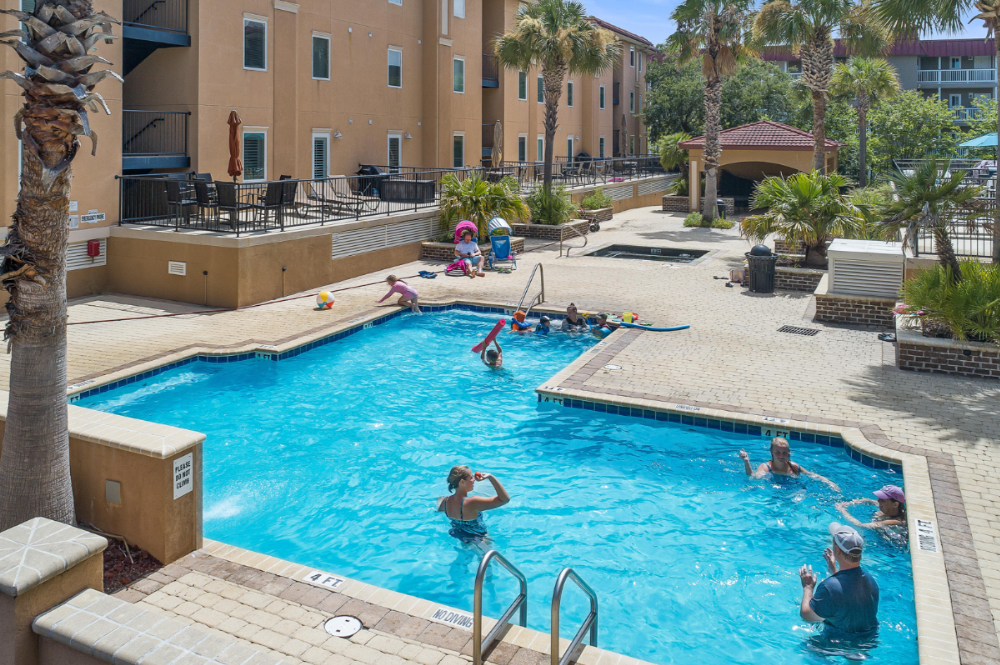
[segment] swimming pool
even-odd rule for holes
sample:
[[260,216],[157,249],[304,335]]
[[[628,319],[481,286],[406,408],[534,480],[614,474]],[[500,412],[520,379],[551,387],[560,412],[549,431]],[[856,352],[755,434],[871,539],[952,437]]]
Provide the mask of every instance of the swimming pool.
[[[501,335],[506,369],[488,370],[469,349],[495,323],[496,315],[451,311],[416,316],[408,314],[292,358],[222,363],[195,362],[79,401],[78,405],[204,432],[204,528],[207,537],[463,609],[472,609],[472,586],[480,552],[449,538],[447,521],[434,509],[451,465],[462,463],[496,474],[511,494],[512,503],[486,516],[494,546],[525,573],[529,581],[529,626],[547,632],[552,586],[560,569],[571,565],[600,596],[600,647],[661,664],[697,659],[701,665],[744,663],[812,663],[820,660],[810,639],[818,631],[798,619],[799,567],[806,562],[821,572],[829,522],[837,517],[832,504],[842,496],[811,480],[748,481],[736,453],[744,446],[755,463],[765,461],[767,438],[537,403],[534,389],[595,343],[587,337]],[[874,662],[918,663],[910,554],[901,546],[869,536],[864,565],[881,583],[880,645],[869,654]],[[855,463],[841,449],[793,441],[793,459],[841,484],[843,498],[861,497],[901,476]],[[497,616],[516,594],[516,584],[497,568],[485,586],[486,613]],[[587,611],[587,600],[569,584],[563,600],[563,635],[570,637]]]

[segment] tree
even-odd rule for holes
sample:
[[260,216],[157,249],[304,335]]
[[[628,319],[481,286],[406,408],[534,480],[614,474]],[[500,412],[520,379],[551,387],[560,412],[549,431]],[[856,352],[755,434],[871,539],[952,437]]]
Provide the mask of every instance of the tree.
[[522,4],[517,17],[516,26],[496,39],[494,48],[499,62],[504,68],[527,72],[533,67],[540,67],[544,84],[545,115],[544,120],[545,133],[543,179],[543,187],[546,193],[551,191],[553,154],[559,102],[565,77],[568,73],[592,76],[606,72],[613,67],[621,51],[614,34],[587,21],[584,5],[574,0],[539,0],[531,5]]
[[656,149],[660,159],[661,166],[668,172],[678,168],[681,176],[668,187],[668,193],[676,195],[687,195],[689,185],[688,180],[690,175],[688,166],[689,160],[689,151],[679,147],[679,144],[692,139],[691,135],[684,132],[677,132],[660,137],[656,144]]
[[864,55],[873,55],[890,44],[890,29],[870,10],[870,3],[857,0],[771,0],[762,7],[754,22],[755,44],[793,48],[800,53],[802,64],[800,83],[810,91],[813,107],[814,169],[826,172],[826,142],[825,119],[827,98],[833,73],[834,57],[834,33],[838,34],[842,42],[854,51]]
[[488,235],[488,221],[496,216],[510,221],[529,218],[530,212],[520,194],[517,178],[508,175],[497,182],[489,182],[481,178],[476,172],[461,180],[453,173],[446,174],[441,180],[441,193],[440,198],[442,231],[446,231],[460,220],[469,220],[475,223],[479,230],[479,237],[485,239]]
[[862,213],[840,191],[849,185],[849,180],[840,174],[825,175],[817,170],[810,173],[797,173],[785,179],[778,177],[767,177],[757,187],[754,193],[752,207],[767,209],[765,213],[744,218],[740,223],[741,235],[752,242],[761,243],[771,234],[777,233],[794,246],[801,242],[806,246],[805,265],[815,267],[826,267],[826,244],[835,237],[852,237],[859,231],[862,223]]
[[867,183],[867,118],[873,99],[891,98],[899,89],[898,78],[894,67],[882,58],[868,58],[858,57],[837,66],[832,79],[831,90],[836,97],[853,99],[856,107],[858,123],[859,153],[859,187],[865,187]]
[[96,152],[96,136],[90,131],[86,108],[97,109],[97,103],[110,113],[101,96],[92,90],[105,77],[121,78],[109,70],[91,72],[94,65],[108,61],[89,52],[99,41],[112,39],[111,25],[119,22],[104,13],[94,13],[92,0],[39,0],[33,12],[3,11],[21,21],[21,29],[4,33],[2,44],[12,47],[29,66],[24,74],[6,71],[0,77],[14,80],[24,91],[25,103],[14,117],[16,133],[23,142],[20,190],[11,226],[2,250],[2,284],[11,296],[6,306],[9,316],[5,334],[11,356],[10,393],[0,466],[0,530],[8,529],[38,515],[66,523],[76,523],[69,467],[66,336],[66,262],[71,164],[80,146],[77,135],[90,135]]
[[[944,157],[953,154],[962,137],[955,126],[952,112],[946,101],[933,97],[925,97],[918,91],[902,91],[891,100],[875,102],[869,115],[869,141],[872,170],[882,173],[891,173],[894,159],[920,159],[930,156]],[[857,141],[853,136],[850,141]]]
[[736,72],[739,60],[746,50],[744,40],[749,13],[753,6],[753,0],[683,0],[674,10],[670,17],[677,22],[677,31],[668,38],[667,45],[670,51],[677,55],[681,63],[701,61],[704,81],[705,137],[703,155],[705,163],[706,181],[702,211],[703,219],[712,220],[716,217],[720,147],[719,134],[721,127],[722,79]]

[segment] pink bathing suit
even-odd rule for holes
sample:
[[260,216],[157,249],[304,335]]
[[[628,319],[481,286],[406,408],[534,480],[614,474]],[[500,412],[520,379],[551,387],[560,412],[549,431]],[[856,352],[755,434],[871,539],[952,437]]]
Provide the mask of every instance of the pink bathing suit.
[[397,280],[391,287],[388,293],[377,302],[382,302],[391,296],[392,294],[397,293],[408,299],[413,299],[418,297],[417,291],[410,286],[399,280]]

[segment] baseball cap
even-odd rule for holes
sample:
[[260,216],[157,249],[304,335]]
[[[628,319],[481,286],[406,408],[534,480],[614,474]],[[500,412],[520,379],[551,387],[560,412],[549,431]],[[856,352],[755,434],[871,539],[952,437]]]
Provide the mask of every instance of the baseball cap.
[[886,485],[879,490],[874,492],[875,496],[880,499],[891,499],[901,503],[905,503],[905,495],[900,487],[893,485]]
[[864,545],[864,540],[858,531],[848,526],[836,522],[832,522],[829,527],[829,531],[833,538],[834,544],[843,552],[855,555],[859,554],[863,551]]
[[548,316],[544,315],[543,314],[540,318],[540,321],[543,322],[550,322],[550,318]]

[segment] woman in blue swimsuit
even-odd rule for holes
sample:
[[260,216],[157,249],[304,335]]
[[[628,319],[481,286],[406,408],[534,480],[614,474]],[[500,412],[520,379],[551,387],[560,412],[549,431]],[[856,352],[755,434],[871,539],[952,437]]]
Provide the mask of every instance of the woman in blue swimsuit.
[[[438,499],[438,512],[444,512],[451,522],[450,535],[464,542],[479,542],[486,537],[487,531],[482,512],[506,505],[510,500],[510,496],[499,481],[489,473],[479,472],[473,473],[466,465],[452,467],[447,480],[452,495]],[[476,481],[489,480],[497,494],[493,497],[468,496],[473,489]]]

